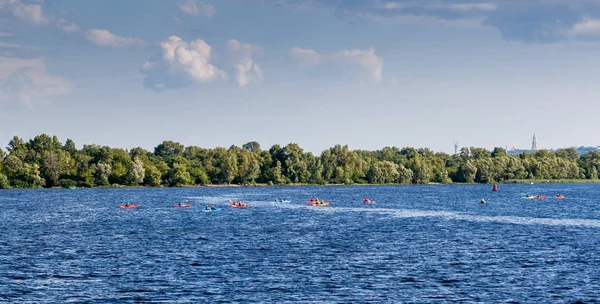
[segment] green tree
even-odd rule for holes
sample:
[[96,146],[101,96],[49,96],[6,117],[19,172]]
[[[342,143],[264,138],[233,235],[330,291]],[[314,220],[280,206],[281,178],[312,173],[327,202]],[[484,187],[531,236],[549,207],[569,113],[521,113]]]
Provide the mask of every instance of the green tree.
[[77,149],[73,140],[69,139],[67,139],[63,147],[63,150],[67,152],[72,155],[76,153],[77,151]]
[[135,158],[134,161],[129,164],[127,168],[126,178],[127,184],[136,186],[141,184],[144,180],[145,176],[145,169],[144,164],[139,158]]
[[176,142],[170,141],[163,141],[163,142],[156,147],[155,146],[154,154],[161,157],[165,158],[166,157],[177,156],[183,154],[184,150],[184,146],[181,144]]
[[143,180],[144,185],[151,186],[160,186],[162,182],[162,173],[153,163],[149,162],[144,164],[144,182]]
[[210,180],[203,167],[201,162],[198,160],[192,160],[194,161],[190,161],[190,164],[188,170],[190,174],[190,176],[194,184],[201,184],[203,185],[210,184]]
[[252,141],[243,145],[242,148],[243,149],[249,152],[260,152],[260,144],[254,141]]
[[172,168],[169,173],[169,182],[170,186],[178,186],[176,187],[192,184],[192,180],[190,175],[187,169],[185,164],[178,163],[174,163]]
[[112,173],[112,167],[110,164],[106,163],[93,164],[92,169],[95,173],[95,183],[96,185],[105,186],[109,185],[109,177]]
[[475,165],[471,160],[469,160],[459,167],[459,169],[457,175],[459,179],[458,181],[461,182],[473,183],[475,181],[476,175],[478,169]]
[[74,169],[74,164],[69,153],[63,150],[48,150],[43,152],[43,157],[42,174],[46,182],[46,186],[51,187],[58,186],[61,176],[69,173]]
[[7,176],[2,173],[0,173],[0,189],[9,189],[10,187],[10,183]]

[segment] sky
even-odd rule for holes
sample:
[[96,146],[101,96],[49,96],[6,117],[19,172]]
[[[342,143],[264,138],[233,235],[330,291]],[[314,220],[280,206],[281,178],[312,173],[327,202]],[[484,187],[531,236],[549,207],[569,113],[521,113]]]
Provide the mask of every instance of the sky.
[[0,143],[4,148],[15,134],[27,140],[41,133],[58,136],[62,142],[71,137],[80,148],[85,144],[97,144],[130,149],[139,146],[151,150],[165,139],[208,148],[227,147],[257,140],[265,150],[274,144],[297,143],[307,151],[318,153],[339,143],[354,149],[376,150],[387,146],[422,147],[451,154],[454,140],[461,146],[530,148],[534,132],[540,148],[600,145],[597,129],[600,95],[596,83],[600,76],[600,0],[237,0],[95,0],[0,0]]

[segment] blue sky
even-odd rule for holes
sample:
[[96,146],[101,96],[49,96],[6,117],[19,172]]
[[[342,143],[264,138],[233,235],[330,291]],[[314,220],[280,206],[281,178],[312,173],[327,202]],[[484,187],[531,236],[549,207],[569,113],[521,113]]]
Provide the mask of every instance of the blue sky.
[[61,140],[72,138],[78,146],[92,143],[127,148],[141,146],[150,150],[164,139],[205,147],[238,145],[257,140],[265,149],[274,144],[296,143],[315,154],[335,144],[349,144],[352,149],[379,149],[385,146],[428,147],[436,151],[452,152],[453,139],[463,146],[528,148],[534,131],[542,148],[558,148],[579,145],[600,145],[600,139],[596,131],[600,92],[595,83],[600,75],[600,1],[584,0],[395,0],[226,0],[212,1],[114,0],[92,1],[68,0],[0,0],[0,143],[5,146],[14,134],[27,139],[41,133],[58,135]]

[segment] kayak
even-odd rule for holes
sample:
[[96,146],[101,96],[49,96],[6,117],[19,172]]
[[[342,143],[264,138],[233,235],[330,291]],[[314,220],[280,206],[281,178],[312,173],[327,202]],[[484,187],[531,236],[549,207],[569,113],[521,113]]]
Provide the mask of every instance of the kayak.
[[283,200],[281,201],[275,201],[271,203],[280,204],[288,204],[292,202],[289,200]]
[[218,212],[222,210],[220,209],[213,209],[215,210],[209,209],[203,209],[202,212]]
[[120,208],[125,209],[137,209],[138,207],[138,205],[121,205]]
[[177,204],[173,205],[173,208],[187,208],[191,207],[191,204]]
[[238,204],[229,204],[229,207],[232,208],[245,208],[249,206],[249,204],[245,203],[242,203]]
[[562,195],[558,195],[554,197],[557,199],[563,199],[567,197]]
[[315,206],[328,206],[332,203],[330,202],[326,202],[322,200],[318,200],[312,199],[308,201],[307,200],[307,204]]
[[533,196],[525,196],[521,198],[525,199],[534,199],[537,197]]
[[363,203],[366,204],[375,204],[375,201],[373,200],[363,200]]

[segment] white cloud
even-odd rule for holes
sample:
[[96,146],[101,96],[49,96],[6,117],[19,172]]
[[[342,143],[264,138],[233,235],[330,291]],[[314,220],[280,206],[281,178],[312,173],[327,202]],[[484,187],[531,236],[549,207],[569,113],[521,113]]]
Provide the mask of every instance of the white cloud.
[[474,17],[459,19],[445,19],[441,17],[428,15],[414,15],[408,14],[386,15],[376,14],[368,12],[361,12],[356,14],[359,18],[375,22],[386,24],[406,24],[429,25],[451,26],[469,28],[480,27],[484,19],[481,17]]
[[67,94],[70,89],[69,83],[64,79],[56,75],[51,74],[47,70],[44,58],[25,59],[17,58],[0,57],[0,101],[9,104],[23,104],[31,107],[36,101],[42,101],[47,97]]
[[382,8],[387,9],[393,10],[401,8],[405,6],[405,5],[402,4],[397,2],[386,2],[381,5]]
[[20,48],[24,46],[16,44],[8,43],[0,41],[0,48]]
[[212,5],[204,4],[199,4],[193,0],[186,1],[188,2],[178,4],[180,10],[186,14],[197,16],[200,15],[210,18],[216,14],[216,9]]
[[356,49],[350,50],[343,50],[330,55],[322,55],[313,50],[295,47],[290,50],[290,57],[300,68],[319,65],[323,63],[336,63],[342,67],[351,66],[357,67],[369,76],[372,80],[379,82],[383,80],[382,72],[383,68],[383,59],[376,54],[374,49],[370,48],[365,50]]
[[450,4],[446,6],[449,9],[456,11],[494,11],[498,9],[497,5],[493,3],[456,3],[454,4]]
[[[0,0],[0,10],[6,9],[8,11],[15,17],[34,24],[38,25],[50,23],[55,24],[57,28],[69,33],[81,31],[80,30],[79,26],[73,22],[69,22],[63,18],[57,18],[53,16],[47,16],[44,12],[42,6],[39,4],[26,4],[18,0]],[[0,37],[3,37],[7,33],[0,32]],[[43,2],[43,0],[38,2]]]
[[302,68],[318,65],[322,63],[323,57],[314,50],[310,49],[305,49],[298,47],[294,47],[289,51],[289,55],[292,60],[296,62],[299,67]]
[[372,79],[379,82],[383,79],[382,75],[383,63],[383,59],[375,54],[375,50],[372,48],[365,50],[356,49],[352,50],[344,50],[334,54],[334,58],[341,60],[348,63],[357,65],[370,75]]
[[575,24],[571,30],[572,35],[595,35],[600,34],[600,19],[584,19],[584,20],[580,22]]
[[240,42],[233,39],[228,41],[227,48],[229,55],[233,60],[234,67],[236,75],[236,82],[242,87],[243,87],[251,83],[258,83],[263,80],[262,71],[258,65],[253,61],[252,56],[253,55],[261,52],[260,48],[254,45]]
[[36,24],[44,24],[49,22],[48,18],[44,14],[41,5],[37,4],[25,4],[17,0],[9,0],[8,3],[8,7],[10,7],[12,14],[16,17],[29,22]]
[[73,22],[70,22],[66,20],[61,18],[56,22],[56,26],[63,31],[69,33],[75,32],[79,32],[80,30],[79,26]]
[[124,37],[118,36],[113,34],[107,30],[103,29],[93,29],[85,32],[84,37],[89,41],[95,44],[100,46],[115,47],[140,46],[144,44],[144,41],[141,39],[128,37]]
[[194,40],[188,43],[179,37],[175,36],[171,36],[166,40],[161,42],[161,54],[155,58],[148,61],[141,67],[141,72],[145,74],[145,86],[157,90],[161,90],[166,88],[179,87],[184,86],[189,83],[202,83],[219,79],[227,79],[226,73],[210,63],[212,47],[204,41],[200,39]]

